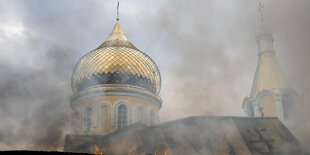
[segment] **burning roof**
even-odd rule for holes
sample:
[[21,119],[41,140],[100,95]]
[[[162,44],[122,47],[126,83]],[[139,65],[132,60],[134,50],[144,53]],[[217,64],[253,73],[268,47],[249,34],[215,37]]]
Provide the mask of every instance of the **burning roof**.
[[195,154],[253,154],[257,153],[266,154],[289,153],[298,154],[302,153],[301,144],[277,118],[259,118],[237,117],[226,117],[205,116],[201,117],[192,117],[159,124],[151,127],[147,127],[142,124],[135,124],[107,135],[67,135],[63,151],[70,152],[98,153],[109,154]]

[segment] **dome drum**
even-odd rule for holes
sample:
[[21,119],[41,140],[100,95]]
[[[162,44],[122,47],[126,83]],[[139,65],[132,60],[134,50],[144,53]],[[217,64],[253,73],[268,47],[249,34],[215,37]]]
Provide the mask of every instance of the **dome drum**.
[[159,96],[156,95],[141,87],[137,86],[122,84],[105,84],[103,85],[97,85],[94,87],[88,88],[73,95],[70,99],[70,105],[72,108],[76,104],[80,103],[80,101],[97,96],[130,96],[142,98],[150,101],[158,106],[160,109],[162,105],[162,101]]

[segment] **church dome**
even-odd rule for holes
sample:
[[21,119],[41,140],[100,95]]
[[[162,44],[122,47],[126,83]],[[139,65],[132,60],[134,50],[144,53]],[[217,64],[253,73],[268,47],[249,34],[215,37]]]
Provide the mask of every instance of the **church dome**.
[[118,20],[117,21],[112,31],[107,39],[99,47],[92,51],[88,53],[79,60],[75,67],[73,71],[72,78],[72,89],[74,93],[90,88],[104,86],[112,87],[115,86],[132,86],[143,89],[157,95],[159,94],[161,84],[161,80],[160,73],[158,68],[152,59],[147,55],[141,51],[136,48],[127,38],[122,30]]

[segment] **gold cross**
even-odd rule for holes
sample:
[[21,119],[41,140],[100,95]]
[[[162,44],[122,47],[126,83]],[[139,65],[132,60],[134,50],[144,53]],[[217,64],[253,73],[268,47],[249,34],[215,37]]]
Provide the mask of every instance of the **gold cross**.
[[119,20],[119,1],[117,1],[117,20]]
[[262,10],[264,6],[264,3],[263,5],[260,1],[259,6],[258,12],[260,12],[261,18],[261,22],[263,23],[264,22],[263,15],[263,10]]

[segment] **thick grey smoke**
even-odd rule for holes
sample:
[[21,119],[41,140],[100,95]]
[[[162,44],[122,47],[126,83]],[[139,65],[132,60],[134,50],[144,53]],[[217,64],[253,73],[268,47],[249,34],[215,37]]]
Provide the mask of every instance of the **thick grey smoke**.
[[[0,1],[1,5],[0,30],[0,40],[1,44],[0,51],[0,70],[1,74],[0,87],[0,136],[1,140],[0,145],[1,150],[21,149],[44,150],[62,150],[64,142],[64,136],[68,130],[68,128],[71,112],[69,108],[69,99],[71,95],[70,80],[73,68],[79,56],[83,40],[90,38],[84,34],[84,29],[92,29],[86,25],[82,26],[91,12],[87,15],[83,16],[77,16],[75,15],[84,9],[68,9],[72,3],[63,2],[53,3],[55,2],[21,1]],[[83,8],[88,10],[95,5],[91,2],[89,8]],[[83,5],[81,1],[76,7]]]
[[[170,71],[166,75],[169,81],[162,86],[170,85],[162,91],[162,96],[167,97],[161,112],[162,119],[167,119],[171,120],[180,117],[195,115],[243,115],[241,108],[242,99],[249,94],[257,62],[257,51],[255,35],[259,28],[259,16],[257,12],[258,1],[236,1],[232,2],[222,1],[196,1],[190,4],[185,2],[174,2],[169,1],[159,9],[156,22],[158,27],[158,32],[164,31],[165,36],[169,36],[165,45],[173,50],[168,50],[171,55],[179,58],[172,58],[174,61]],[[299,91],[303,96],[303,109],[296,113],[296,124],[304,124],[304,126],[300,126],[300,132],[298,138],[305,144],[309,144],[309,132],[310,123],[306,123],[309,116],[310,86],[309,78],[310,74],[306,68],[310,65],[308,60],[310,57],[309,48],[310,50],[310,19],[306,16],[309,12],[310,5],[309,1],[286,1],[263,1],[265,4],[264,13],[265,21],[264,25],[273,33],[276,55],[279,63],[292,87]]]
[[[167,74],[163,74],[163,82],[164,80],[162,95],[167,100],[162,111],[162,119],[169,119],[169,120],[192,115],[243,115],[241,107],[241,103],[244,97],[249,94],[257,60],[257,55],[255,40],[255,30],[258,29],[258,15],[256,12],[256,7],[257,3],[253,2],[239,1],[230,2],[218,1],[196,1],[190,4],[185,2],[178,3],[168,2],[159,9],[160,14],[157,14],[155,20],[158,32],[164,31],[166,42],[165,47],[171,48],[166,53],[171,56],[173,62]],[[168,111],[179,111],[174,114]],[[247,10],[247,14],[239,10]]]
[[283,3],[278,4],[272,3],[270,7],[277,7],[278,9],[274,10],[270,8],[271,19],[270,24],[272,30],[277,30],[274,32],[278,32],[273,36],[277,38],[275,45],[278,52],[278,59],[282,66],[283,70],[287,77],[292,87],[296,89],[300,94],[302,96],[303,104],[300,110],[296,112],[296,121],[295,123],[298,128],[299,133],[298,137],[301,142],[306,145],[305,148],[309,151],[310,137],[310,123],[308,119],[310,116],[310,70],[306,68],[310,67],[310,63],[308,60],[310,57],[310,32],[309,28],[310,24],[310,19],[305,16],[309,13],[310,3],[309,1],[298,1],[292,4],[290,1],[283,1]]
[[70,88],[66,81],[70,79],[70,71],[72,68],[73,63],[70,59],[72,50],[55,46],[51,46],[44,56],[40,57],[42,63],[37,62],[38,68],[34,68],[22,66],[22,63],[17,66],[13,66],[12,64],[5,64],[1,63],[1,73],[2,73],[0,86],[1,86],[0,96],[1,102],[1,120],[0,135],[2,140],[1,143],[1,149],[21,149],[27,147],[34,149],[58,149],[63,142],[62,136],[64,136],[66,124],[68,124],[69,113],[63,109],[67,109],[67,105],[65,103],[69,101],[69,96],[71,95]]
[[[244,0],[232,1],[221,0],[213,1],[200,0],[192,2],[182,0],[151,2],[136,1],[120,1],[120,22],[127,36],[135,46],[146,53],[155,60],[160,69],[163,81],[161,93],[163,104],[160,115],[162,121],[195,115],[243,115],[241,107],[242,100],[250,91],[257,61],[257,51],[255,35],[259,27],[259,16],[257,12],[258,1],[248,1]],[[70,81],[72,70],[78,59],[87,52],[97,47],[108,35],[114,25],[116,1],[91,0],[44,1],[32,0],[24,1],[0,0],[0,118],[1,123],[0,130],[0,149],[33,149],[37,150],[46,149],[60,149],[63,145],[63,136],[67,131],[71,113],[69,105],[69,98],[71,94]],[[305,105],[305,113],[309,113],[310,87],[308,66],[310,66],[308,59],[310,46],[310,19],[306,17],[310,12],[310,3],[306,0],[293,1],[285,0],[263,1],[265,5],[264,13],[265,19],[265,25],[274,33],[276,57],[291,85],[304,95]],[[310,132],[303,132],[309,137]]]

